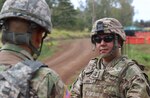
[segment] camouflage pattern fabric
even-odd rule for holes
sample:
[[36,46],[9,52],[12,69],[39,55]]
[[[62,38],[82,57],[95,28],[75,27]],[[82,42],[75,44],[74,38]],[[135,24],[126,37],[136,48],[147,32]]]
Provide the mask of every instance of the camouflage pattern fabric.
[[[31,79],[30,84],[32,88],[33,91],[29,93],[35,92],[39,98],[65,98],[64,95],[65,94],[69,91],[67,90],[65,85],[64,84],[60,79],[57,73],[56,73],[52,70],[48,68],[42,67],[35,73],[33,78]],[[8,69],[9,68],[15,64],[21,61],[28,60],[33,60],[32,56],[26,51],[12,44],[6,44],[1,48],[0,55],[0,70],[1,72]]]
[[[28,97],[30,93],[28,92],[29,90],[29,79],[30,81],[34,73],[36,73],[36,72],[39,68],[43,66],[44,68],[44,64],[40,62],[36,61],[33,62],[32,60],[25,60],[27,61],[20,62],[10,68],[5,71],[1,71],[0,74],[0,98],[25,98],[23,97],[30,98]],[[37,94],[31,96],[38,96],[36,95]],[[34,98],[36,97],[32,97]]]
[[[80,74],[76,81],[73,84],[71,90],[71,98],[150,98],[148,95],[148,91],[149,92],[147,89],[149,86],[144,75],[142,70],[138,67],[136,63],[126,57],[123,56],[115,59],[105,67],[103,65],[101,61],[101,59],[96,58],[91,60],[87,66]],[[127,69],[126,65],[127,66],[129,67]],[[120,76],[121,73],[121,78]]]
[[32,21],[38,24],[43,27],[48,31],[46,32],[51,32],[52,23],[51,22],[51,13],[49,7],[46,2],[45,0],[6,0],[6,1],[3,6],[0,14],[0,19],[3,19],[13,17],[17,17]]
[[[124,40],[126,40],[126,36],[124,31],[123,28],[123,27],[119,21],[114,18],[103,18],[98,20],[93,24],[93,26],[91,32],[91,36],[96,35],[94,34],[107,33],[105,34],[113,33],[117,34]],[[101,32],[102,31],[104,32]]]

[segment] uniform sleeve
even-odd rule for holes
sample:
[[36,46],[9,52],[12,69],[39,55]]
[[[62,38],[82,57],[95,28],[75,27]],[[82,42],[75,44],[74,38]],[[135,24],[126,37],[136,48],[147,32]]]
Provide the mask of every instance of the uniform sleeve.
[[71,90],[71,98],[82,98],[82,90],[83,80],[85,76],[85,74],[90,72],[93,71],[94,67],[95,68],[97,60],[99,59],[95,58],[93,59],[91,59],[87,65],[81,72],[76,80],[72,85]]
[[33,86],[35,90],[36,92],[37,90],[37,94],[39,98],[71,98],[69,97],[70,95],[70,94],[66,86],[62,81],[60,78],[57,73],[52,70],[48,69],[44,68],[46,69],[41,69],[37,74],[35,78],[31,81],[33,81]]
[[76,80],[72,85],[71,90],[71,98],[81,98],[81,94],[82,86],[82,82],[83,78],[82,80],[83,72],[81,72],[79,76]]
[[149,91],[148,90],[149,86],[147,81],[143,73],[140,68],[136,65],[132,65],[132,67],[131,65],[127,71],[126,76],[127,81],[126,82],[127,86],[126,87],[126,92],[125,96],[127,96],[124,98],[150,98],[150,96],[148,94]]
[[59,79],[54,85],[52,89],[51,96],[50,98],[70,98],[70,92],[69,91],[62,81]]

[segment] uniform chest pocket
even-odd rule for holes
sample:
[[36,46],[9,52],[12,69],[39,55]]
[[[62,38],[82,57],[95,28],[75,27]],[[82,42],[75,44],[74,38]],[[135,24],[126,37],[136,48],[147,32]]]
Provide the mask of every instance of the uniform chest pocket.
[[83,94],[83,98],[104,98],[99,96],[102,96],[103,88],[101,85],[98,85],[90,83],[85,83],[87,84],[83,84],[83,89],[82,87]]
[[86,73],[85,77],[84,78],[83,82],[88,83],[92,83],[98,81],[96,80],[100,81],[98,80],[103,80],[104,71],[106,70],[93,69],[95,70],[90,73]]
[[[117,86],[119,74],[120,74],[120,70],[116,69],[103,70],[99,70],[95,69],[93,72],[89,73],[86,74],[83,80],[83,89],[82,87],[83,92],[83,96],[85,96],[82,98],[109,98],[111,95],[111,98],[119,98],[115,96],[118,96],[118,86]],[[108,97],[105,96],[110,96]]]
[[106,71],[104,75],[104,80],[108,82],[113,83],[113,84],[117,82],[119,78],[120,70],[113,70],[115,69],[107,71]]
[[104,85],[90,84],[83,84],[82,91],[83,96],[82,94],[83,97],[81,98],[121,98],[119,97],[118,96],[118,95],[116,91],[113,87],[108,87],[108,88]]
[[103,83],[104,86],[103,93],[108,95],[112,97],[110,98],[120,98],[116,96],[120,96],[118,94],[118,84],[119,78],[120,70],[108,70],[110,71],[106,71],[104,74],[104,81],[103,79],[104,85]]

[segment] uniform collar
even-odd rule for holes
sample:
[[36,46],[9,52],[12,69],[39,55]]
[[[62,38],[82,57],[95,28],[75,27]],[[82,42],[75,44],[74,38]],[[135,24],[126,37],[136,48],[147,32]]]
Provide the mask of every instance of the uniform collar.
[[119,61],[126,57],[127,56],[122,55],[120,56],[115,58],[110,62],[106,65],[102,62],[102,58],[99,58],[98,63],[97,61],[98,65],[97,63],[98,67],[98,68],[103,69],[110,67],[114,67]]
[[7,44],[3,45],[1,49],[0,50],[1,51],[6,50],[4,51],[9,51],[16,54],[20,57],[25,60],[26,59],[34,60],[33,59],[33,58],[30,53],[25,50],[22,48],[14,44],[5,43]]

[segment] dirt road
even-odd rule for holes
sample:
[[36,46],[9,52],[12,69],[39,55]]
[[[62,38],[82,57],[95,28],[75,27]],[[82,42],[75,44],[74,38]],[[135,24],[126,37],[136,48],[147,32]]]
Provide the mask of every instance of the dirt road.
[[66,41],[61,45],[59,46],[60,50],[61,51],[59,51],[51,57],[46,59],[47,60],[44,60],[45,63],[49,65],[49,67],[53,69],[59,74],[63,81],[67,84],[69,84],[76,78],[75,75],[79,74],[80,70],[85,66],[86,66],[90,59],[94,57],[95,55],[96,57],[96,53],[93,51],[92,50],[92,45],[90,41],[91,40],[87,38],[85,39],[78,39],[72,40],[68,42],[68,40],[66,43]]

